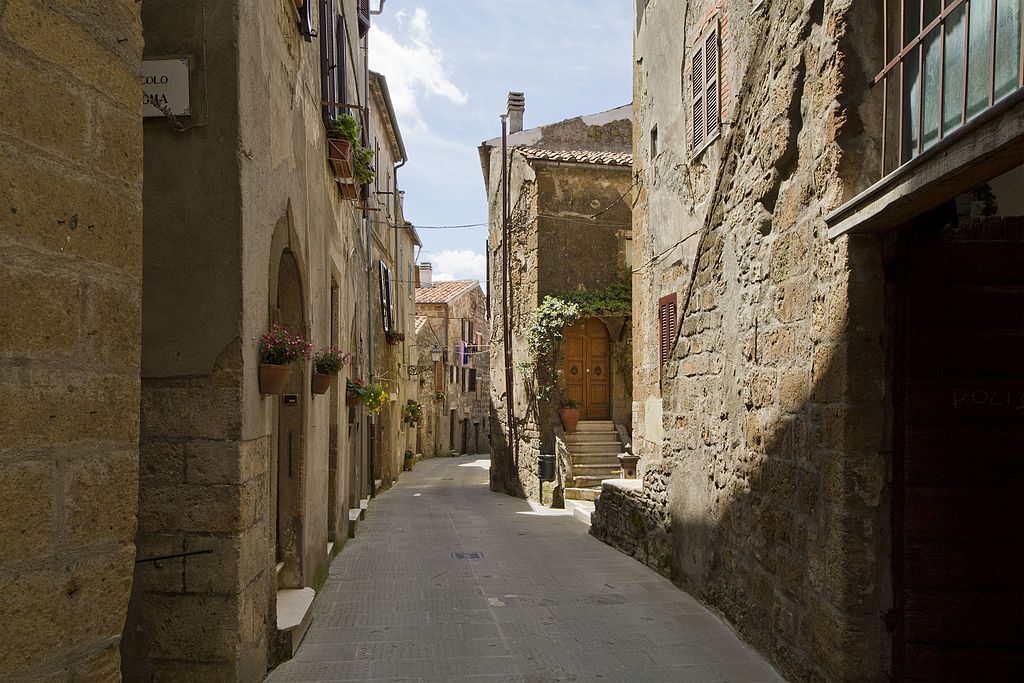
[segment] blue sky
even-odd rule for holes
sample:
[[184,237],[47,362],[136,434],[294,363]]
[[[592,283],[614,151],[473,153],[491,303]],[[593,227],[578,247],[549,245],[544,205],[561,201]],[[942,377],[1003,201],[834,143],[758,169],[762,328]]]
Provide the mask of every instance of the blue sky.
[[[387,0],[383,14],[375,17],[370,34],[370,67],[386,76],[411,161],[399,171],[400,188],[405,191],[406,218],[420,227],[486,223],[487,208],[477,148],[482,141],[500,136],[500,122],[509,90],[526,93],[526,128],[611,109],[631,100],[632,0]],[[484,279],[486,228],[454,230],[420,230],[424,246],[420,260],[433,262],[435,279],[457,278]]]

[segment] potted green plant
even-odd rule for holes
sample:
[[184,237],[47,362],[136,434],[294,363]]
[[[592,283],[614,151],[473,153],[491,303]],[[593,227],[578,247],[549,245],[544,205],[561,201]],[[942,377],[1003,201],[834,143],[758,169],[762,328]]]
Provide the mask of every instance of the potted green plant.
[[412,450],[407,449],[404,454],[404,460],[403,471],[411,471],[415,460],[415,455]]
[[367,185],[373,182],[375,178],[373,163],[374,154],[372,150],[361,145],[361,128],[356,118],[344,112],[331,121],[328,126],[328,157],[337,178],[341,185],[344,198],[354,200],[358,199],[357,185]]
[[333,382],[333,378],[340,372],[341,368],[350,361],[351,355],[332,346],[320,350],[313,356],[313,372],[311,380],[311,386],[313,394],[325,394],[330,388]]
[[289,377],[292,363],[302,358],[309,358],[313,347],[300,335],[291,332],[278,323],[274,323],[268,332],[261,337],[259,347],[261,362],[259,366],[259,383],[261,393],[265,395],[277,395],[283,392]]
[[422,407],[416,400],[409,400],[406,405],[402,407],[402,415],[405,422],[411,425],[417,425],[422,418]]
[[404,333],[389,330],[385,334],[386,340],[388,344],[393,345],[397,345],[405,341],[405,337]]
[[348,379],[346,385],[346,405],[350,407],[357,407],[362,401],[362,396],[364,389],[362,382],[358,379]]
[[559,410],[559,414],[563,429],[567,432],[574,432],[580,419],[581,415],[576,402],[572,399],[566,399],[561,402],[561,406]]
[[445,401],[446,397],[445,393],[441,391],[437,391],[434,396],[434,403],[442,403]]

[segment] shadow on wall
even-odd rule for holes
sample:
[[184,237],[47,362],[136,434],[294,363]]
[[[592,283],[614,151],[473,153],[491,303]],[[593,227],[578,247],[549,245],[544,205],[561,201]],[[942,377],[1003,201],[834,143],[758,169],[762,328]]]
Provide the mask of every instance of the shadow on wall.
[[776,324],[749,338],[740,358],[720,343],[721,372],[689,377],[686,355],[677,355],[667,381],[677,392],[666,395],[666,460],[646,472],[643,494],[605,487],[591,530],[596,537],[627,552],[720,611],[746,639],[793,679],[872,680],[878,677],[889,641],[880,616],[890,608],[888,568],[889,529],[890,411],[886,408],[888,353],[883,344],[885,287],[879,238],[869,237],[848,242],[848,283],[805,303],[813,339],[802,338],[791,325]]

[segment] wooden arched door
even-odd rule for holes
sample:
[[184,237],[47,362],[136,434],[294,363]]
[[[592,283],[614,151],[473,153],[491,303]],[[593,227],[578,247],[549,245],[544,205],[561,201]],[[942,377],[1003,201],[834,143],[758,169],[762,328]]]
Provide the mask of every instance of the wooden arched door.
[[565,329],[563,341],[563,358],[559,368],[565,398],[575,400],[584,420],[610,420],[610,342],[606,326],[599,319],[587,318]]

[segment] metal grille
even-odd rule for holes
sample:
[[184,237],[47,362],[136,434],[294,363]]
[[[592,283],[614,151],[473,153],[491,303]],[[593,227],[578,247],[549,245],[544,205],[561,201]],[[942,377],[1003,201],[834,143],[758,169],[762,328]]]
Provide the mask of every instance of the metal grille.
[[882,176],[887,175],[926,150],[938,144],[955,131],[965,127],[975,118],[996,103],[1024,86],[1024,59],[1021,36],[1024,31],[1022,0],[883,0],[884,66],[872,82],[883,86]]

